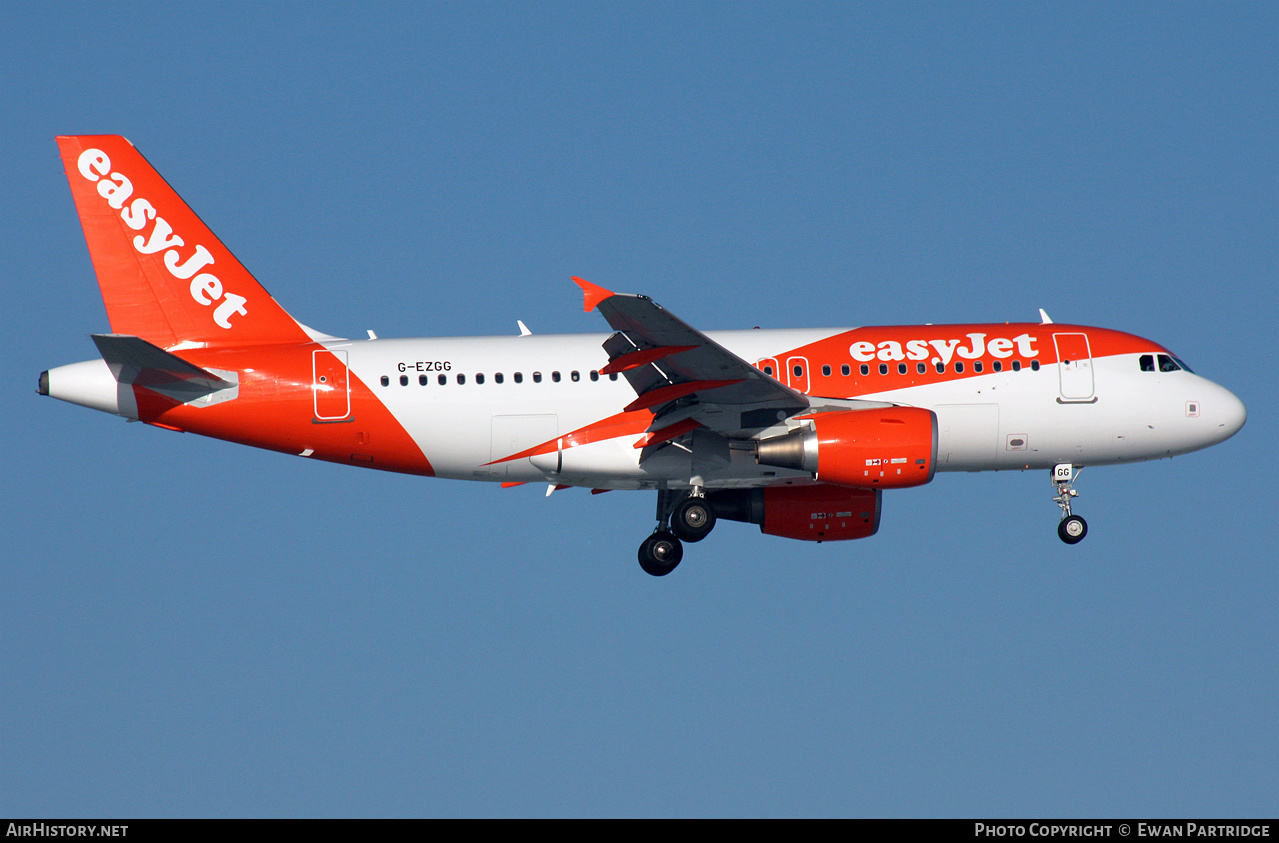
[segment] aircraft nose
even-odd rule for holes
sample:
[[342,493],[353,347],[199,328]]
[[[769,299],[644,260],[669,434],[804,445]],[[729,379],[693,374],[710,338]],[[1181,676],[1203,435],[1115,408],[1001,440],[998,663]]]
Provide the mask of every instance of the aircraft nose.
[[1246,408],[1240,399],[1227,389],[1218,386],[1217,393],[1212,396],[1213,407],[1207,409],[1216,425],[1216,441],[1220,442],[1229,438],[1239,431],[1246,422],[1247,414]]

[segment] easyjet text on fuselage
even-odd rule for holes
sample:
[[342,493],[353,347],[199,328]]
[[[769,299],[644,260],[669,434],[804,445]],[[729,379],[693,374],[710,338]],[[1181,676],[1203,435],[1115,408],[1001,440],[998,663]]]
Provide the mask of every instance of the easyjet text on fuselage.
[[985,332],[968,332],[965,339],[912,339],[904,343],[894,340],[853,342],[849,347],[849,353],[853,360],[860,362],[883,361],[927,361],[948,365],[955,355],[965,360],[979,359],[987,355],[999,359],[1006,359],[1015,355],[1026,358],[1038,357],[1038,351],[1034,346],[1037,338],[1025,332],[1013,338],[997,337],[988,339]]

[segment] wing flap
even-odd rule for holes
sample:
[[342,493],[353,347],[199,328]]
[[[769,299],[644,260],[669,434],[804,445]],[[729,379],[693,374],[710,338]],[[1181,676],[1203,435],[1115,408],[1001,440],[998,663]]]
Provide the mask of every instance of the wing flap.
[[652,430],[648,432],[633,444],[633,449],[642,449],[651,445],[660,445],[679,437],[702,426],[697,420],[689,418],[656,430]]
[[667,404],[680,398],[699,392],[715,390],[741,382],[732,380],[720,381],[699,381],[691,381],[677,382],[651,389],[641,394],[625,408],[626,412],[651,408]]
[[601,374],[605,375],[625,372],[643,365],[656,362],[667,357],[697,348],[697,346],[664,346],[648,349],[638,349],[621,355],[599,370]]

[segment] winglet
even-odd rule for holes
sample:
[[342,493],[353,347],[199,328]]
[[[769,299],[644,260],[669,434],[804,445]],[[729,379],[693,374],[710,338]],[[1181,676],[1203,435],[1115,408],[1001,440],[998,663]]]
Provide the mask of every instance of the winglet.
[[598,304],[614,295],[613,292],[578,277],[572,277],[572,280],[583,290],[584,296],[584,312],[591,312]]

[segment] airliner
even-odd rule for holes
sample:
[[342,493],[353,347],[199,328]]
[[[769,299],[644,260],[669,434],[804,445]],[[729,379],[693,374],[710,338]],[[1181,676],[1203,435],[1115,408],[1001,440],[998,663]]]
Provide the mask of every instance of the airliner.
[[504,337],[396,339],[335,337],[300,324],[281,307],[131,144],[119,136],[64,136],[57,141],[112,330],[92,337],[101,358],[52,368],[40,374],[38,393],[174,431],[189,432],[317,460],[418,475],[516,485],[656,492],[656,525],[637,551],[643,571],[661,577],[681,563],[684,544],[704,540],[720,519],[758,524],[764,534],[816,542],[868,538],[879,530],[883,491],[925,485],[939,472],[1047,470],[1061,515],[1057,534],[1069,545],[1084,539],[1088,524],[1071,509],[1081,468],[1164,458],[1199,450],[1232,437],[1247,420],[1243,402],[1157,343],[1116,330],[1055,323],[1041,309],[1039,322],[700,332],[645,295],[619,294],[577,277],[586,312],[599,312],[612,332],[598,335],[539,335],[523,326]]

